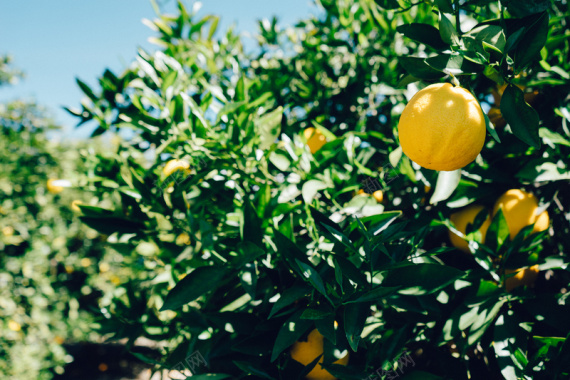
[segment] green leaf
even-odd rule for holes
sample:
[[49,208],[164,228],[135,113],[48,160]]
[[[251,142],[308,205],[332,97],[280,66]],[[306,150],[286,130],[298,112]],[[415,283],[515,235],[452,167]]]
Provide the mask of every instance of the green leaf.
[[473,323],[470,328],[467,341],[468,341],[468,344],[472,345],[478,342],[483,335],[487,329],[493,322],[496,316],[506,301],[506,299],[501,299],[496,301],[493,299],[489,299],[481,305],[477,307],[478,312],[476,313],[476,317]]
[[454,171],[443,171],[439,172],[434,192],[430,200],[430,204],[434,204],[448,199],[453,193],[457,187],[460,181],[461,177],[461,169],[458,169]]
[[93,206],[82,204],[77,205],[79,206],[84,216],[93,217],[107,217],[115,213],[111,210],[106,209],[94,206]]
[[111,234],[117,232],[124,234],[141,232],[144,228],[144,224],[137,222],[117,217],[98,217],[80,217],[81,221],[90,227],[102,233],[110,235]]
[[97,97],[89,86],[78,78],[76,78],[76,82],[86,96],[94,102],[98,99]]
[[505,35],[503,30],[500,26],[494,25],[480,25],[482,26],[477,26],[467,33],[466,36],[470,36],[474,38],[478,41],[482,48],[484,49],[483,42],[491,46],[496,49],[501,53],[504,52],[506,41]]
[[328,188],[327,184],[319,180],[313,180],[308,181],[304,183],[302,189],[302,193],[303,199],[306,204],[310,204],[319,191]]
[[523,17],[534,14],[542,12],[548,10],[552,5],[551,0],[506,0],[504,2],[510,14],[511,14],[515,17]]
[[489,227],[486,234],[485,240],[485,244],[495,251],[498,250],[509,237],[510,232],[505,218],[501,207],[497,212],[493,218]]
[[[250,362],[244,361],[240,361],[234,360],[233,363],[241,370],[246,374],[255,376],[255,378],[266,379],[271,380],[275,380],[275,378],[269,374],[261,367],[254,364]],[[190,379],[194,376],[187,378]]]
[[311,288],[303,284],[298,284],[284,290],[281,294],[279,299],[275,303],[272,308],[268,318],[272,318],[275,314],[284,308],[294,303],[294,302],[311,293]]
[[180,308],[184,305],[195,300],[199,297],[208,292],[219,287],[222,279],[227,278],[229,271],[223,267],[215,266],[203,266],[195,269],[183,278],[168,294],[160,311],[171,310],[175,310]]
[[538,132],[539,122],[539,117],[536,111],[530,105],[525,102],[523,91],[516,86],[509,84],[502,95],[500,106],[501,112],[504,118],[510,126],[514,135],[524,142],[535,148],[540,148],[540,140]]
[[437,6],[439,10],[439,11],[447,13],[452,13],[454,12],[451,0],[434,0],[434,2]]
[[284,153],[279,151],[275,151],[270,153],[269,157],[269,161],[276,167],[281,171],[288,171],[290,167],[291,163],[291,161],[289,157]]
[[565,167],[561,167],[555,163],[551,162],[544,162],[544,160],[532,160],[517,173],[516,177],[529,182],[545,182],[566,180],[570,180],[570,171]]
[[403,56],[398,58],[398,60],[405,70],[412,75],[417,78],[427,80],[431,80],[440,78],[445,75],[443,72],[436,70],[430,66],[426,63],[424,58]]
[[442,289],[456,281],[458,279],[464,277],[465,273],[458,269],[448,266],[436,264],[413,264],[387,270],[382,286],[387,287],[400,287],[399,294],[418,295],[430,294]]
[[305,319],[314,320],[324,319],[332,315],[335,315],[329,310],[323,310],[311,308],[306,308],[308,309],[305,309],[300,317],[301,319]]
[[297,263],[297,262],[301,262],[310,265],[307,256],[288,238],[279,231],[274,231],[274,236],[275,244],[279,252],[285,260],[290,267],[301,276],[304,277],[304,274]]
[[362,332],[367,318],[370,314],[371,303],[353,303],[345,306],[344,315],[344,326],[347,339],[351,349],[355,352],[357,351]]
[[244,101],[241,101],[237,102],[230,102],[224,105],[217,115],[216,123],[220,123],[219,122],[224,115],[229,115],[235,113],[238,109],[246,104],[246,102]]
[[441,37],[438,29],[429,24],[417,23],[407,24],[398,26],[396,30],[401,33],[405,36],[413,40],[424,44],[433,48],[437,50],[445,50],[450,48],[449,45],[444,42]]
[[220,380],[232,378],[231,377],[230,375],[222,374],[218,374],[208,373],[210,374],[205,374],[193,375],[189,378],[193,380]]
[[470,74],[478,73],[483,71],[484,66],[467,59],[459,54],[441,54],[437,56],[425,59],[425,63],[436,70],[455,75]]
[[[487,113],[483,112],[487,132],[492,136],[494,140],[500,143],[501,142],[499,137],[496,131],[495,127],[488,117]],[[478,99],[476,99],[479,105],[480,108],[482,106],[481,105]]]
[[328,295],[323,281],[321,277],[315,269],[310,265],[302,262],[296,259],[297,264],[301,270],[303,278],[307,280],[316,290],[322,294],[328,299]]
[[552,131],[547,128],[543,127],[539,129],[539,135],[543,140],[546,144],[552,145],[556,144],[561,145],[570,146],[570,141],[557,132]]
[[241,238],[245,241],[249,241],[257,245],[257,246],[261,246],[263,237],[262,222],[255,210],[251,204],[250,200],[246,197],[244,200],[244,203],[242,213],[242,220],[240,224],[240,232]]
[[443,12],[439,12],[439,32],[442,40],[449,45],[455,46],[459,45],[459,36],[451,20],[449,15]]
[[351,261],[339,255],[335,255],[335,262],[337,263],[341,273],[350,280],[359,285],[363,287],[368,285],[368,281],[367,283],[366,277],[362,272],[362,270],[358,269]]
[[302,309],[294,314],[286,321],[285,321],[278,334],[274,344],[271,358],[271,362],[273,362],[278,358],[279,354],[292,345],[312,326],[313,322],[312,320],[302,319],[300,318],[303,312]]
[[281,128],[281,123],[283,115],[283,108],[284,107],[280,106],[272,111],[264,115],[255,121],[255,125],[259,132],[261,140],[259,148],[263,150],[269,148],[273,143],[274,145],[276,139],[279,135]]
[[164,79],[162,83],[161,90],[165,95],[169,87],[171,87],[174,83],[175,82],[178,75],[178,71],[170,71]]
[[355,293],[349,300],[345,302],[345,304],[366,302],[373,301],[378,302],[387,296],[391,295],[395,292],[401,288],[399,287],[394,287],[378,286],[373,289],[369,291],[359,293]]
[[239,242],[238,247],[239,256],[231,258],[231,262],[234,267],[239,268],[246,264],[251,262],[267,253],[258,246],[251,242],[247,241],[245,242]]
[[546,42],[548,35],[548,29],[549,19],[548,12],[544,12],[540,16],[533,24],[525,28],[524,34],[521,37],[514,54],[514,62],[517,70],[522,70],[535,59],[540,58],[539,54]]

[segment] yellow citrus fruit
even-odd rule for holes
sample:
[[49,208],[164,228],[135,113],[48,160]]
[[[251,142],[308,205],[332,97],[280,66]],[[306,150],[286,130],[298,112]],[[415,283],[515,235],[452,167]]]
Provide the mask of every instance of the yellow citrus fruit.
[[176,244],[179,245],[189,245],[191,244],[191,240],[189,235],[185,232],[184,232],[177,236],[176,240]]
[[47,184],[47,189],[50,193],[55,194],[61,193],[64,189],[64,187],[56,185],[56,181],[59,181],[56,179],[48,179]]
[[326,138],[319,130],[312,127],[304,129],[304,136],[307,141],[307,144],[312,154],[316,153],[320,149],[327,143]]
[[100,262],[99,265],[99,271],[102,273],[108,272],[110,269],[110,265],[106,262]]
[[[450,219],[453,223],[456,229],[464,234],[466,234],[468,224],[472,224],[479,213],[485,208],[480,205],[471,205],[451,215]],[[453,246],[465,252],[470,252],[467,241],[449,230],[449,237]],[[479,229],[482,236],[482,242],[484,242],[487,230],[491,222],[489,215]]]
[[530,287],[533,287],[537,277],[538,277],[539,269],[538,264],[530,267],[522,269],[506,269],[504,274],[511,274],[517,272],[514,276],[506,278],[505,283],[505,287],[508,293],[515,288],[522,285]]
[[8,237],[13,235],[15,231],[15,229],[11,226],[7,226],[2,229],[2,231],[3,235]]
[[83,267],[87,267],[91,265],[91,259],[89,258],[82,258],[81,260],[81,264]]
[[502,115],[501,110],[497,107],[491,107],[487,114],[490,120],[495,127],[500,128],[504,127],[506,124],[506,122]]
[[380,190],[375,191],[371,194],[370,194],[366,192],[362,189],[359,189],[356,195],[372,195],[378,203],[382,203],[384,199],[383,194],[384,193]]
[[177,171],[181,170],[188,174],[190,173],[190,165],[188,162],[181,160],[177,159],[173,159],[169,161],[168,161],[164,168],[163,169],[163,173],[165,177],[167,177],[171,175]]
[[71,208],[73,211],[80,212],[81,210],[79,206],[80,205],[81,205],[84,203],[80,200],[73,200],[71,204]]
[[544,211],[538,215],[536,213],[538,206],[538,199],[532,194],[519,189],[511,189],[504,193],[495,203],[493,211],[494,216],[501,207],[509,229],[511,240],[515,237],[521,229],[534,223],[534,227],[532,233],[543,231],[547,229],[550,223],[548,212]]
[[8,323],[8,328],[13,331],[17,331],[16,332],[21,330],[21,325],[17,322],[13,320],[9,320]]
[[448,83],[440,83],[431,85],[417,92],[406,106],[400,118],[398,129],[400,142],[403,152],[413,161],[425,168],[441,171],[451,171],[464,167],[475,159],[482,149],[484,144],[486,133],[485,118],[480,106],[474,96],[466,89],[459,87],[455,87]]
[[[306,366],[315,360],[318,356],[323,354],[324,351],[323,346],[323,341],[324,337],[319,333],[317,329],[315,329],[309,333],[306,342],[302,341],[298,341],[293,344],[290,352],[293,359]],[[315,380],[334,380],[337,378],[322,368],[320,364],[323,363],[323,357],[321,357],[317,364],[309,373],[306,377],[306,379]],[[348,364],[349,356],[348,351],[347,354],[342,358],[333,363],[346,366]]]
[[383,197],[383,192],[380,190],[376,190],[372,195],[376,200],[378,203],[382,203],[384,198]]

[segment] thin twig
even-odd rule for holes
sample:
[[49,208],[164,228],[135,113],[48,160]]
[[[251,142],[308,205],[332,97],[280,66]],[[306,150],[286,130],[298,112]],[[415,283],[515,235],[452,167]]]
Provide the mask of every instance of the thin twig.
[[455,0],[455,10],[456,26],[456,30],[459,36],[463,35],[462,34],[460,23],[459,4],[459,0]]
[[396,11],[393,13],[402,13],[407,11],[416,6],[426,2],[427,1],[423,0],[412,4],[406,8],[403,8]]

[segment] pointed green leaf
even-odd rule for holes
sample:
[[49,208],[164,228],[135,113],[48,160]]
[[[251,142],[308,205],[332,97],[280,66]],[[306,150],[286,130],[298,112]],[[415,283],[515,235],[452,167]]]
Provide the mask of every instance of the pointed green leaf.
[[228,276],[229,272],[227,269],[217,266],[205,266],[197,268],[184,277],[168,294],[160,311],[170,310],[174,310],[178,309],[184,305],[195,300],[204,294],[220,286],[220,281]]

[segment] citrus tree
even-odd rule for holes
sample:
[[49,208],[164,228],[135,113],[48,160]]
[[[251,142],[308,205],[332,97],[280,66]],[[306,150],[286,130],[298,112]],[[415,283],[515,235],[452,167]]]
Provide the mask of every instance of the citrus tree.
[[94,135],[115,133],[123,138],[115,151],[88,156],[88,169],[82,180],[102,204],[80,207],[83,223],[109,236],[108,242],[132,269],[132,276],[118,285],[117,297],[101,303],[103,332],[115,339],[126,338],[135,351],[139,336],[155,341],[163,355],[144,358],[158,369],[172,369],[171,376],[202,378],[328,379],[401,378],[413,379],[522,378],[567,378],[569,347],[566,297],[568,282],[569,129],[568,5],[562,1],[473,1],[319,0],[320,15],[299,21],[294,27],[281,29],[275,19],[260,22],[257,50],[247,53],[233,30],[220,34],[215,16],[200,17],[180,2],[176,15],[161,14],[147,23],[155,32],[156,51],[142,51],[122,74],[105,71],[96,90],[77,80],[86,96],[79,109],[68,109],[84,123],[95,124]]

